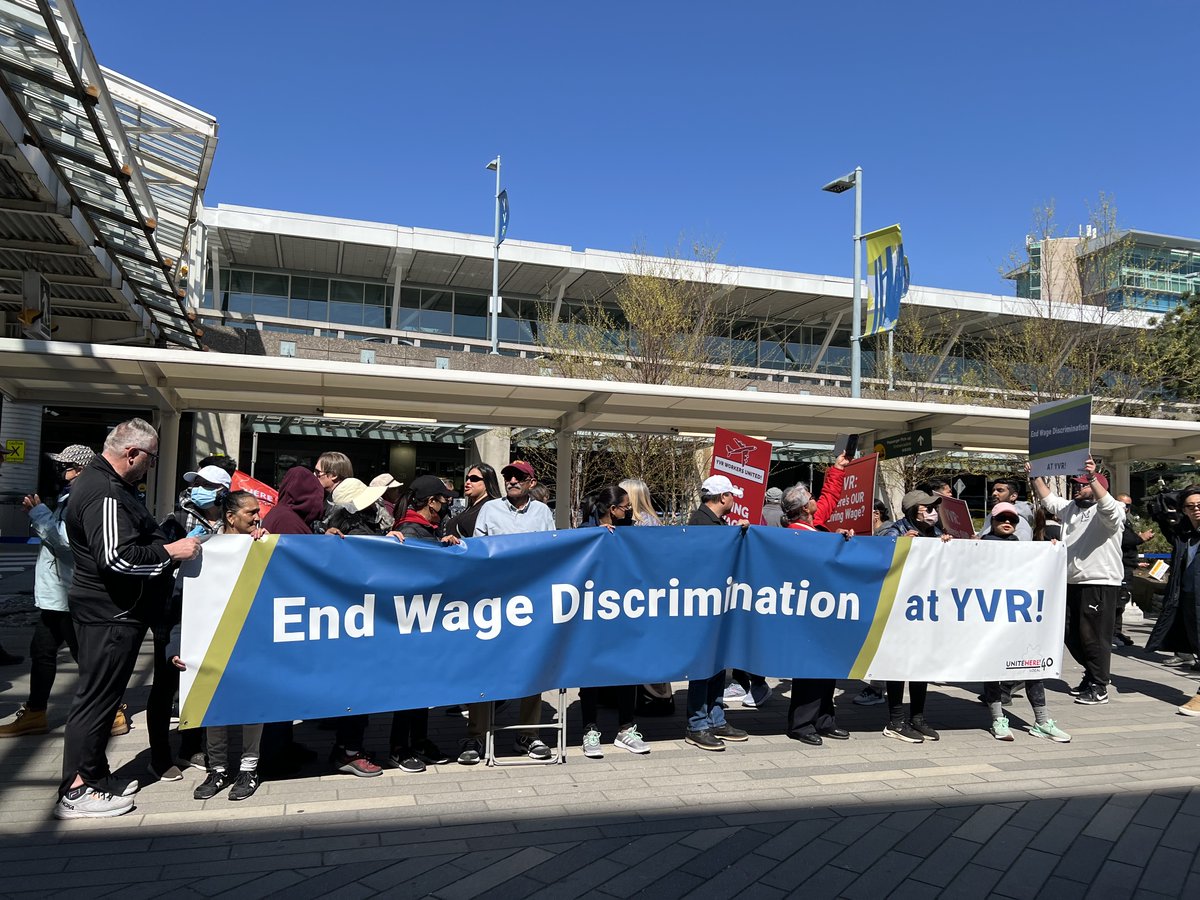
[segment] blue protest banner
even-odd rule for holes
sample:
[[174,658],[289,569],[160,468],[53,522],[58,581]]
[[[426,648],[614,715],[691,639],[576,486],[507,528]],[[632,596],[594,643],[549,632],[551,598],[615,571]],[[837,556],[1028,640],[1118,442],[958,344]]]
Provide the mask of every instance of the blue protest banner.
[[396,542],[389,538],[273,537],[255,543],[243,536],[216,537],[205,544],[199,570],[185,572],[181,727],[301,719],[518,697],[553,688],[699,679],[730,665],[781,677],[842,677],[994,680],[1013,677],[1009,662],[1037,660],[1040,674],[1055,674],[1060,664],[1065,600],[1065,553],[1049,544],[857,538],[770,528],[667,528],[591,529],[473,539],[458,547]]

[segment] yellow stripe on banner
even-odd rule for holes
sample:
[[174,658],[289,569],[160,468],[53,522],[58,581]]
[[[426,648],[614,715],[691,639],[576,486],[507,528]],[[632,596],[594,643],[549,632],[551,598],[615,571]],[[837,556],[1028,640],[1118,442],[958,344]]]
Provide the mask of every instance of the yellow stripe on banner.
[[865,677],[871,663],[879,648],[885,628],[893,607],[906,559],[914,539],[910,538],[897,538],[892,563],[882,583],[878,602],[871,627],[850,673],[850,678],[861,679]]
[[226,668],[277,542],[277,534],[253,542],[219,622],[215,633],[181,711],[179,727],[184,728],[200,727]]

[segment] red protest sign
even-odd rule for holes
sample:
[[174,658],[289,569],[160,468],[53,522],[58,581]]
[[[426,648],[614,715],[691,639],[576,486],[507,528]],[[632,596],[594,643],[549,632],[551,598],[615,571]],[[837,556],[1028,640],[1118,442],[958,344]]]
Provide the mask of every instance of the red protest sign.
[[944,532],[955,538],[969,539],[975,537],[974,524],[967,503],[959,499],[948,497],[943,497],[938,504],[940,519]]
[[872,517],[878,454],[872,453],[851,462],[846,466],[841,495],[837,505],[824,524],[829,531],[848,529],[859,535],[872,535]]
[[258,498],[260,507],[260,515],[264,517],[278,501],[278,491],[266,484],[257,480],[238,470],[231,477],[231,490],[246,490]]
[[716,428],[710,475],[726,475],[735,486],[742,488],[742,496],[735,499],[734,506],[726,518],[730,521],[747,520],[753,524],[760,524],[772,449],[771,442],[753,438],[722,428]]

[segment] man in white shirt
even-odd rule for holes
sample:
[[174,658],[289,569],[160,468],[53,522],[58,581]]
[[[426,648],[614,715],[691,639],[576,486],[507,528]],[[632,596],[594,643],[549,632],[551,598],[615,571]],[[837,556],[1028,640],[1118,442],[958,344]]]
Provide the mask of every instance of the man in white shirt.
[[1125,508],[1109,492],[1107,479],[1096,471],[1096,464],[1090,457],[1086,462],[1083,475],[1072,480],[1076,485],[1075,500],[1069,501],[1054,495],[1043,477],[1033,479],[1032,484],[1043,506],[1061,522],[1067,553],[1067,624],[1066,646],[1076,661],[1085,667],[1084,679],[1071,692],[1081,704],[1094,705],[1107,703],[1113,624],[1123,577],[1121,538],[1125,520]]
[[[537,482],[533,467],[528,462],[516,461],[504,467],[500,473],[506,496],[488,501],[482,507],[476,521],[474,536],[478,537],[551,531],[555,529],[554,515],[547,505],[530,497],[530,491]],[[468,706],[468,738],[462,743],[458,762],[465,765],[477,764],[482,757],[482,742],[487,706],[481,703]],[[532,730],[520,734],[516,741],[516,749],[531,759],[542,761],[550,759],[551,749]],[[520,699],[520,724],[530,726],[538,725],[541,720],[541,693]]]

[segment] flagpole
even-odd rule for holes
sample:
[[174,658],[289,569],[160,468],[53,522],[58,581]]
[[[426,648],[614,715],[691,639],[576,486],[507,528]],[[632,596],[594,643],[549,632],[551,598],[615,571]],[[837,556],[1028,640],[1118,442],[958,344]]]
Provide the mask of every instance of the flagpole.
[[499,273],[499,259],[501,208],[500,196],[501,192],[501,159],[499,155],[486,167],[496,171],[495,211],[494,242],[492,284],[492,291],[489,303],[489,322],[491,335],[491,355],[498,355],[498,326],[500,301],[498,281]]

